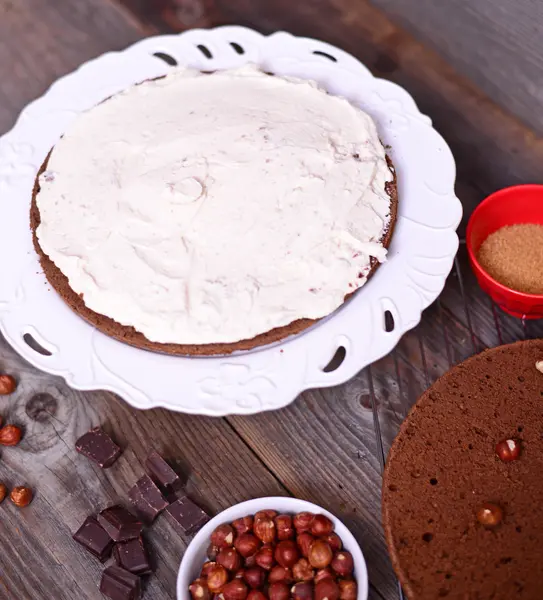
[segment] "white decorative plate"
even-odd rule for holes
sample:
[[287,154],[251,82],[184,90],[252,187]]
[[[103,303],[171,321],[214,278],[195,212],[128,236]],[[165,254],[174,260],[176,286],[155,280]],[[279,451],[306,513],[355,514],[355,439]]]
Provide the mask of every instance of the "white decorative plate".
[[[74,389],[109,389],[137,408],[165,407],[172,410],[209,415],[246,414],[283,407],[307,388],[336,385],[354,376],[360,369],[390,352],[403,334],[419,322],[422,311],[439,296],[459,245],[455,231],[461,217],[462,207],[454,192],[455,164],[449,148],[406,91],[390,82],[373,77],[367,68],[350,55],[328,44],[280,32],[266,37],[243,27],[223,27],[211,30],[192,30],[181,34],[148,38],[121,52],[105,54],[57,81],[43,96],[25,108],[13,129],[0,139],[0,208],[3,226],[0,241],[0,329],[11,345],[35,367],[63,377]],[[399,176],[399,214],[387,262],[381,266],[366,286],[338,311],[300,335],[262,349],[225,357],[193,358],[167,356],[130,347],[104,335],[73,313],[47,284],[32,245],[29,216],[32,186],[37,171],[49,150],[79,113],[136,82],[162,75],[172,68],[164,59],[203,70],[225,69],[251,61],[274,73],[314,79],[331,93],[345,97],[375,118],[383,143],[391,146],[390,154]],[[338,368],[324,370],[340,346],[346,350]],[[393,318],[393,330],[385,326],[385,311]]]

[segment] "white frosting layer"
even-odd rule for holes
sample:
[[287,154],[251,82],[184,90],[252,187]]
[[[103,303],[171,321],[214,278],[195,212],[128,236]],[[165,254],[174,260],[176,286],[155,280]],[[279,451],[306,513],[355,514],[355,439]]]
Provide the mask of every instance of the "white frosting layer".
[[365,283],[372,256],[383,262],[387,250],[379,243],[390,221],[390,202],[384,184],[392,179],[373,119],[343,99],[329,95],[310,82],[267,75],[252,67],[209,74],[180,69],[162,79],[131,87],[80,116],[53,149],[37,200],[42,222],[37,231],[40,246],[64,274],[88,307],[144,334],[151,342],[197,344],[240,341],[302,318],[321,318],[339,307],[346,295]]

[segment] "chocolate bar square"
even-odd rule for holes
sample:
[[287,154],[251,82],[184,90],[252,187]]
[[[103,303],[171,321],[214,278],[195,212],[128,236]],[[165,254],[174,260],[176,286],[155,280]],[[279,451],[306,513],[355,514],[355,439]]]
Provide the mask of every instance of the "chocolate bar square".
[[128,495],[131,501],[138,512],[147,523],[152,523],[156,517],[162,510],[168,506],[168,502],[164,497],[149,475],[145,475],[139,479],[133,487],[129,490]]
[[146,460],[145,465],[148,472],[154,481],[163,488],[167,488],[174,485],[179,482],[179,477],[175,471],[170,466],[157,452],[153,450]]
[[107,508],[100,512],[97,517],[98,522],[106,531],[113,540],[117,542],[121,541],[125,541],[139,537],[143,527],[142,523],[127,510],[123,506],[116,505]]
[[140,578],[136,575],[116,565],[112,565],[105,569],[103,573],[100,585],[100,591],[111,600],[140,600],[141,594],[141,589]]
[[85,434],[78,439],[75,446],[77,451],[97,463],[102,468],[110,467],[118,458],[122,452],[120,447],[114,443],[110,436],[104,431],[100,427],[96,427]]
[[137,575],[151,574],[152,570],[141,535],[139,538],[128,541],[115,544],[113,552],[117,565]]
[[200,507],[193,502],[188,497],[184,496],[169,505],[166,511],[175,522],[184,534],[189,535],[201,528],[210,518]]
[[95,517],[89,516],[78,530],[73,536],[73,539],[83,546],[87,551],[91,553],[103,562],[107,559],[111,552],[113,541],[109,535],[100,525]]

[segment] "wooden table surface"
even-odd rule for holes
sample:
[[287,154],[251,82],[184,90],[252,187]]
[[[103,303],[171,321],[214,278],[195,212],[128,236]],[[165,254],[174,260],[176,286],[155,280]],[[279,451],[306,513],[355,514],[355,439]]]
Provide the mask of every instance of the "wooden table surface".
[[[404,337],[394,352],[339,388],[309,391],[284,410],[251,417],[205,418],[175,414],[160,409],[138,412],[108,392],[81,393],[70,389],[62,379],[38,372],[15,354],[0,337],[0,372],[15,374],[20,384],[14,396],[0,401],[0,413],[6,421],[22,425],[26,435],[17,448],[3,448],[0,459],[0,480],[11,486],[25,484],[35,489],[35,501],[22,511],[5,501],[0,508],[0,599],[44,599],[65,600],[102,598],[97,586],[102,567],[70,538],[86,516],[115,501],[125,502],[127,490],[143,472],[143,460],[152,446],[175,462],[186,479],[189,494],[213,514],[239,501],[265,495],[292,495],[317,502],[338,515],[350,527],[362,546],[369,567],[370,598],[392,600],[400,596],[387,554],[380,521],[381,461],[409,407],[427,386],[454,363],[487,346],[541,334],[541,323],[524,324],[498,312],[475,284],[461,246],[456,266],[439,301],[427,310],[419,327]],[[330,41],[360,58],[374,73],[405,86],[449,142],[458,163],[458,192],[467,213],[487,194],[500,187],[521,182],[542,182],[543,142],[525,123],[532,122],[522,114],[512,115],[486,95],[429,46],[425,46],[367,0],[123,0],[123,5],[113,0],[0,0],[0,134],[8,130],[25,104],[39,95],[57,78],[104,51],[120,49],[144,36],[194,27],[238,22],[268,33],[281,29]],[[176,532],[163,514],[147,535],[157,570],[146,586],[145,599],[174,599],[177,566],[189,540]],[[99,423],[125,448],[122,456],[112,468],[102,471],[74,451],[75,438]],[[451,55],[446,30],[432,31],[428,38],[435,48],[443,41],[444,56]],[[416,0],[412,1],[411,30],[424,27],[424,15]],[[517,74],[523,63],[493,66]],[[509,93],[504,95],[503,105],[514,106]],[[511,7],[509,0],[499,0],[504,7]]]

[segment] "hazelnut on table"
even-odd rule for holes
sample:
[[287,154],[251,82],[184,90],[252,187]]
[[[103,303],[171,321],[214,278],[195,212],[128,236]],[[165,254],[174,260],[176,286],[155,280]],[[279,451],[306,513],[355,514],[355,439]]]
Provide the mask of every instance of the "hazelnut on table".
[[17,386],[16,380],[12,376],[3,374],[4,375],[0,375],[0,396],[12,394],[15,390]]
[[23,486],[17,486],[11,491],[10,498],[13,503],[18,507],[22,508],[28,506],[31,502],[33,498],[33,494],[31,489]]
[[14,425],[9,424],[4,426],[0,430],[0,445],[9,446],[13,446],[17,445],[20,441],[22,437],[22,431],[19,427]]

